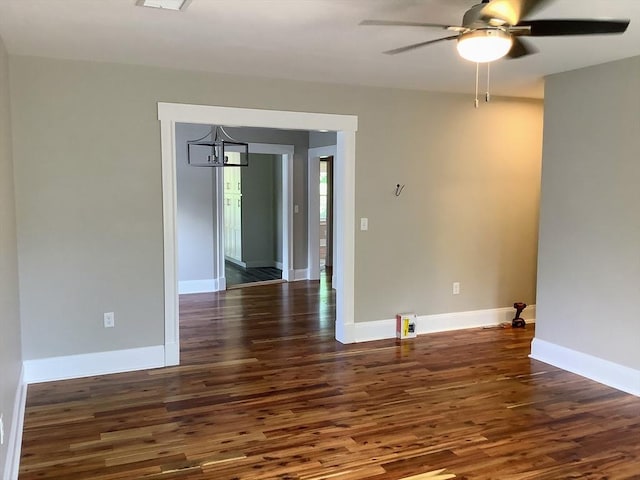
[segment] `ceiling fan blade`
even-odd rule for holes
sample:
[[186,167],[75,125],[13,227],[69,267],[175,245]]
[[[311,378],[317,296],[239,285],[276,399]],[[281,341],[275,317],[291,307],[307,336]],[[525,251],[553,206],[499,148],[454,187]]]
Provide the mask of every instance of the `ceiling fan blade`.
[[513,36],[513,42],[512,47],[507,54],[508,59],[514,59],[529,55],[536,53],[538,50],[527,42],[517,37]]
[[458,34],[453,36],[451,36],[414,44],[407,46],[383,52],[389,55],[393,55],[401,53],[426,46],[432,44],[437,43],[442,41],[453,40],[458,38]]
[[437,24],[432,23],[412,22],[404,21],[382,20],[364,20],[358,25],[365,26],[399,26],[422,27],[433,27],[445,29],[449,29],[449,25]]
[[540,20],[522,21],[516,26],[528,26],[532,29],[529,35],[538,37],[549,36],[593,35],[598,34],[609,34],[624,33],[626,30],[631,20],[566,20]]
[[551,3],[551,0],[521,0],[520,15],[520,19],[525,18],[533,14],[537,11],[541,9],[547,4]]
[[486,21],[493,19],[499,19],[504,21],[509,25],[516,25],[521,19],[526,17],[551,1],[549,0],[490,0],[480,12],[481,18]]

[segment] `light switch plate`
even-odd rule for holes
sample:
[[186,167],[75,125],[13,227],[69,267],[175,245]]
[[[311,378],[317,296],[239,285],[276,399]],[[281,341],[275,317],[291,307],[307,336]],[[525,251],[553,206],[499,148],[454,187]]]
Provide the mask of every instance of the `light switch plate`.
[[104,313],[104,328],[112,328],[116,325],[115,324],[114,312],[108,312]]

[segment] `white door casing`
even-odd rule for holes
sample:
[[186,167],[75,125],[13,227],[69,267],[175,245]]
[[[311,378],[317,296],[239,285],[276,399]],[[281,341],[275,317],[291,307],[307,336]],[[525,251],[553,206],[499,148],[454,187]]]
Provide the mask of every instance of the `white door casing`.
[[[178,365],[180,360],[176,226],[177,199],[176,188],[175,123],[236,125],[250,127],[304,130],[331,130],[337,132],[337,141],[334,172],[335,178],[334,182],[336,241],[335,246],[336,272],[334,279],[336,290],[336,339],[343,343],[353,343],[355,339],[354,308],[355,170],[355,133],[357,129],[357,116],[253,109],[168,103],[158,102],[158,117],[160,121],[163,205],[165,334],[165,365]],[[292,192],[288,188],[287,212],[292,210]],[[222,187],[222,175],[217,175],[217,186]],[[220,201],[217,209],[220,219],[222,206]],[[219,243],[223,234],[218,231],[217,236]],[[222,247],[217,249],[225,255]]]

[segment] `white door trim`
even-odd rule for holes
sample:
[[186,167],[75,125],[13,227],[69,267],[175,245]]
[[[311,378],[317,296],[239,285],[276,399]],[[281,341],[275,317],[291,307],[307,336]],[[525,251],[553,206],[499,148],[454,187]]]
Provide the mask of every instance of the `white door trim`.
[[165,365],[179,365],[179,329],[176,245],[176,188],[175,123],[216,124],[227,124],[252,127],[290,129],[299,130],[328,130],[337,131],[337,141],[334,190],[336,215],[335,222],[337,232],[336,251],[336,339],[344,343],[355,342],[354,302],[355,176],[355,136],[358,121],[357,116],[211,106],[168,103],[158,102],[158,117],[160,121],[163,201],[165,324]]
[[179,364],[179,322],[177,255],[177,226],[176,222],[177,208],[176,155],[175,140],[175,121],[168,117],[161,121],[162,186],[163,224],[164,294],[164,309],[165,321],[164,325],[165,341],[164,361],[166,366]]
[[217,280],[217,287],[216,291],[226,290],[225,257],[224,204],[224,172],[219,168],[215,168],[213,177],[215,201],[214,234],[216,241],[216,251],[214,255],[214,274]]
[[319,191],[319,178],[320,158],[331,156],[335,158],[337,155],[337,145],[317,147],[308,149],[308,237],[308,268],[310,280],[317,280],[320,278],[319,255],[319,226],[320,222],[319,201],[320,196]]

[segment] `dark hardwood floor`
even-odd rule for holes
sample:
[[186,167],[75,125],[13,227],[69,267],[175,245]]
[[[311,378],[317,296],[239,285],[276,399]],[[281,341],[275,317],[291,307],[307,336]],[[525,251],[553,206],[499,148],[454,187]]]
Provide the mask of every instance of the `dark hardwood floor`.
[[470,479],[640,479],[640,399],[527,358],[534,330],[480,329],[426,335],[400,343],[390,340],[342,346],[333,339],[334,295],[324,282],[296,282],[209,294],[188,295],[181,300],[182,366],[34,385],[28,389],[20,479],[109,479],[180,479],[189,480],[272,479],[329,480]]

